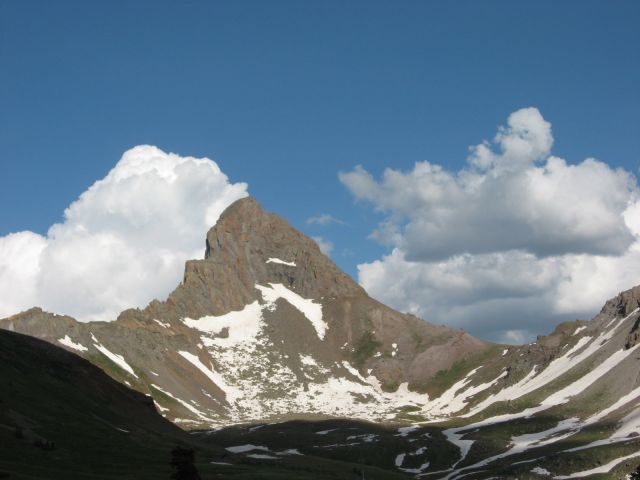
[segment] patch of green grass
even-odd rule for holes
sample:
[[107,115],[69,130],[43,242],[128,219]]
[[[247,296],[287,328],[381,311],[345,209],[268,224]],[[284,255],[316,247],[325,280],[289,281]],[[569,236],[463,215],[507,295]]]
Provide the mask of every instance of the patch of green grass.
[[155,401],[162,405],[162,406],[166,406],[166,404],[174,405],[178,405],[178,402],[173,398],[167,395],[163,392],[152,385],[149,385],[150,390]]
[[367,331],[359,339],[354,350],[353,355],[354,363],[359,366],[363,364],[368,359],[374,355],[377,350],[383,344],[377,340],[372,332]]
[[436,398],[440,395],[456,382],[462,378],[470,371],[479,365],[484,365],[486,361],[499,354],[501,348],[500,344],[489,348],[479,354],[473,355],[466,359],[456,362],[447,370],[441,370],[436,373],[432,379],[422,385],[410,385],[411,388],[422,393],[427,393],[432,398]]

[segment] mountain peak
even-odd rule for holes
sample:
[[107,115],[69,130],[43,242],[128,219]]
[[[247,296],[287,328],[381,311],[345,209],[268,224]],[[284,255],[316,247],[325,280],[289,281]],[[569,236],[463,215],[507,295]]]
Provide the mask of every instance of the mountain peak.
[[296,230],[285,220],[276,214],[265,211],[253,197],[246,197],[232,203],[221,215],[218,221],[207,233],[205,259],[209,258],[221,249],[221,241],[228,240],[244,245],[250,244],[254,250],[261,253],[266,249],[275,256],[287,257],[290,261],[291,257],[305,251],[315,254],[322,255],[316,243]]
[[[189,403],[172,402],[173,417],[191,422],[244,421],[298,414],[342,415],[380,418],[397,415],[411,401],[421,405],[430,397],[423,395],[438,372],[440,376],[458,365],[451,375],[433,388],[441,390],[480,355],[492,355],[496,348],[459,330],[435,326],[411,316],[397,312],[370,298],[364,290],[322,253],[316,243],[279,216],[264,210],[253,198],[243,198],[227,208],[207,234],[205,259],[187,261],[183,282],[163,301],[153,301],[144,309],[126,309],[114,323],[64,324],[60,321],[32,322],[27,317],[19,322],[0,323],[21,332],[30,332],[92,358],[109,359],[113,375],[148,393],[189,400],[210,413],[195,412]],[[335,401],[337,391],[342,392],[341,402]]]
[[234,310],[239,310],[261,297],[256,285],[281,284],[305,298],[318,300],[322,298],[366,296],[365,292],[353,279],[343,272],[326,256],[321,252],[315,241],[298,231],[284,219],[276,214],[265,211],[253,197],[246,197],[233,203],[221,215],[216,224],[207,232],[205,258],[201,260],[191,260],[186,263],[183,283],[169,296],[168,305],[179,305],[180,316],[188,315],[195,319],[205,315],[219,315]]

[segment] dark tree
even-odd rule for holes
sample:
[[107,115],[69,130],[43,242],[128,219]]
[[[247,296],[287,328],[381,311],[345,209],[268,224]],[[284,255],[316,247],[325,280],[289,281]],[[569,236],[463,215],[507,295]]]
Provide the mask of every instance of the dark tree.
[[171,452],[172,458],[170,464],[174,470],[173,474],[171,475],[171,479],[176,480],[202,480],[194,464],[195,455],[193,450],[184,448],[177,446]]

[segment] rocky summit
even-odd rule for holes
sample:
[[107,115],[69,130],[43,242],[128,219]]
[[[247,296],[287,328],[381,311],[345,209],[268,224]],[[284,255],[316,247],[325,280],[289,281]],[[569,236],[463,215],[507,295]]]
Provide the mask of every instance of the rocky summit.
[[[576,478],[597,475],[620,479],[640,462],[640,287],[632,289],[609,301],[593,320],[562,323],[549,335],[523,346],[496,345],[473,337],[463,331],[435,325],[379,304],[319,250],[317,245],[278,216],[264,211],[255,200],[246,197],[230,206],[206,235],[204,259],[187,262],[182,283],[163,301],[152,301],[146,308],[123,311],[113,322],[82,323],[35,308],[0,321],[0,327],[40,338],[86,358],[119,381],[151,396],[162,415],[185,428],[229,427],[206,433],[207,440],[225,444],[236,455],[253,455],[251,446],[261,445],[263,458],[271,448],[339,460],[353,457],[351,448],[377,468],[427,478]],[[377,422],[347,427],[339,417]],[[245,445],[237,445],[239,435]]]
[[[409,411],[431,409],[428,392],[436,392],[464,365],[496,353],[496,346],[473,337],[463,331],[430,324],[413,316],[397,312],[370,298],[363,289],[326,257],[315,243],[277,215],[265,212],[253,198],[245,198],[232,204],[206,236],[204,259],[187,261],[183,281],[164,302],[152,301],[144,310],[126,310],[113,322],[80,323],[73,319],[33,309],[1,321],[1,327],[32,335],[72,350],[100,366],[117,379],[151,395],[166,418],[182,424],[205,426],[294,417],[343,416],[374,420],[390,420],[402,417]],[[437,375],[444,378],[436,384],[432,381]]]

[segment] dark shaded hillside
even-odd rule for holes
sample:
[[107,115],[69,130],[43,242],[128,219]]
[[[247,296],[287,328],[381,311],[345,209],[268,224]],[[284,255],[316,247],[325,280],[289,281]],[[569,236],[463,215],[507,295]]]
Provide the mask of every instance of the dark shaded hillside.
[[[280,457],[275,461],[230,453],[209,440],[206,444],[166,420],[157,413],[150,398],[119,383],[85,359],[43,341],[17,333],[0,330],[0,464],[0,478],[29,479],[170,479],[172,472],[170,463],[172,449],[178,445],[195,450],[197,468],[202,479],[214,478],[253,479],[324,479],[361,478],[361,470],[357,463],[297,455]],[[396,473],[366,465],[367,479],[403,478]]]
[[158,414],[150,398],[117,382],[86,360],[40,340],[7,331],[0,331],[0,464],[0,473],[10,474],[10,478],[170,478],[170,451],[177,444],[188,445],[191,441],[188,435]]

